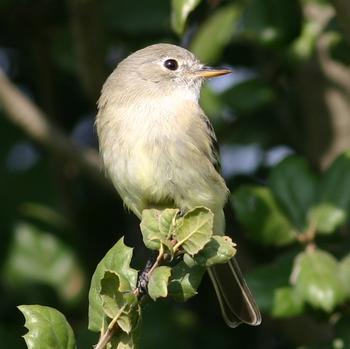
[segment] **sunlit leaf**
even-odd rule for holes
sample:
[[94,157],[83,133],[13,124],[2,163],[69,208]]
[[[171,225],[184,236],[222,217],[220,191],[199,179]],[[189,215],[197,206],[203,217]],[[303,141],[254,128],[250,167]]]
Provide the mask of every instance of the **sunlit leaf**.
[[167,209],[163,210],[151,209],[147,209],[142,211],[142,220],[140,226],[145,246],[153,250],[159,250],[161,244],[165,245],[169,250],[173,250],[169,240],[170,236],[173,234],[176,227],[175,220],[179,212],[179,209]]
[[104,322],[104,312],[102,300],[100,296],[101,288],[101,281],[105,275],[105,271],[117,274],[119,279],[119,292],[131,292],[136,286],[138,272],[136,270],[131,268],[130,264],[132,256],[132,248],[128,247],[124,244],[123,238],[121,238],[107,253],[98,265],[92,277],[89,295],[89,329],[92,331],[99,332],[103,326]]
[[41,231],[32,225],[25,223],[20,223],[15,226],[13,243],[8,254],[8,258],[5,264],[4,275],[7,284],[15,288],[29,282],[39,282],[47,284],[56,289],[59,294],[63,299],[70,300],[74,299],[81,292],[84,285],[84,277],[73,251],[52,234],[48,232]]
[[241,14],[241,9],[235,4],[230,4],[216,10],[208,20],[201,25],[190,46],[190,50],[202,61],[206,63],[212,63],[216,62],[222,53],[225,47],[229,42],[235,29],[237,26],[238,20]]
[[62,349],[71,349],[76,348],[75,340],[73,331],[63,314],[55,309],[49,307],[38,305],[22,305],[18,307],[25,317],[25,326],[29,331],[24,336],[25,341],[29,349],[45,349],[49,348]]
[[320,308],[327,312],[331,312],[336,306],[344,301],[346,294],[340,275],[339,265],[333,256],[327,252],[317,249],[315,250],[309,250],[298,255],[295,260],[292,276],[292,281],[295,286],[297,292],[302,299],[311,305],[317,308]]
[[172,0],[171,24],[173,30],[178,34],[182,34],[184,30],[186,22],[187,19],[190,13],[198,6],[201,1],[202,0]]
[[302,26],[301,33],[294,41],[286,52],[291,63],[299,63],[304,62],[310,59],[315,50],[317,41],[319,34],[319,29],[315,22],[306,18]]
[[203,248],[205,244],[209,241],[213,233],[213,213],[208,209],[204,207],[198,207],[189,211],[185,214],[183,218],[183,222],[176,230],[174,235],[177,241],[176,245],[173,247],[180,246],[189,254],[192,255],[196,254],[199,250]]
[[226,263],[234,256],[236,252],[236,247],[235,249],[236,244],[232,242],[232,240],[227,236],[213,235],[209,242],[194,256],[194,260],[199,264],[203,266],[208,267],[220,263]]
[[277,288],[274,293],[273,306],[272,310],[272,314],[274,317],[285,318],[294,316],[298,315],[302,313],[304,308],[303,300],[292,287],[284,287],[280,288]]
[[264,187],[258,186],[246,185],[240,187],[234,194],[232,198],[235,211],[238,219],[245,229],[249,237],[254,240],[263,244],[270,245],[275,245],[279,246],[288,244],[294,241],[296,237],[296,231],[278,205],[274,197],[269,189]]
[[118,275],[114,272],[106,271],[104,276],[101,281],[101,291],[100,293],[102,301],[102,305],[105,313],[108,317],[113,318],[115,317],[123,311],[126,311],[128,306],[133,306],[137,301],[136,296],[131,293],[123,292],[120,291],[120,284]]
[[148,285],[148,293],[150,297],[154,300],[161,297],[166,297],[168,293],[168,281],[171,274],[171,268],[167,266],[162,266],[155,268],[151,274]]
[[301,232],[307,228],[307,212],[315,200],[316,188],[317,183],[316,178],[310,169],[305,159],[292,155],[281,161],[277,166],[272,169],[269,179],[269,184],[274,195],[279,203],[283,208],[290,219]]
[[314,225],[318,233],[326,234],[333,233],[335,229],[345,222],[346,216],[346,211],[329,202],[322,202],[314,205],[309,211],[308,216],[310,223]]

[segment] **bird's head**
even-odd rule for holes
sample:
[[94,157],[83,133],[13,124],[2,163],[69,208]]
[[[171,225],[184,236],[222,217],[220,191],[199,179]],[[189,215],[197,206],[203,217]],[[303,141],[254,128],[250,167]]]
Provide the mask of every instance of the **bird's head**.
[[121,83],[125,86],[132,86],[137,88],[140,94],[147,93],[157,94],[160,92],[163,94],[170,94],[176,91],[187,91],[198,98],[201,86],[204,79],[228,74],[232,70],[214,68],[204,65],[189,51],[176,45],[166,44],[155,44],[142,49],[135,52],[122,61],[118,66],[115,72],[119,79],[123,80]]

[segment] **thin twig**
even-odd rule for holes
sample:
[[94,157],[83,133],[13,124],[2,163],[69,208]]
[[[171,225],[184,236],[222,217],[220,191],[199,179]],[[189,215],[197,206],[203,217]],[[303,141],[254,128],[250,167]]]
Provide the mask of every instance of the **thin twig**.
[[[157,258],[151,267],[148,266],[147,263],[144,269],[140,274],[139,279],[143,278],[143,282],[137,282],[138,286],[134,289],[133,293],[138,298],[142,296],[147,288],[148,281],[150,276],[156,267],[160,264],[163,259],[164,255],[164,249],[162,244]],[[118,313],[112,320],[109,324],[107,329],[104,333],[100,338],[94,349],[104,349],[105,347],[111,340],[119,328],[117,321],[120,316],[125,309],[127,305],[126,303],[119,311]]]
[[104,349],[106,345],[110,342],[117,329],[119,328],[117,322],[120,316],[125,309],[127,305],[123,305],[117,314],[112,320],[108,326],[108,327],[105,333],[100,337],[99,341],[96,345],[94,349]]
[[312,221],[313,222],[310,222],[308,229],[304,232],[300,234],[297,234],[296,238],[300,243],[308,245],[308,244],[313,242],[315,237],[317,228],[316,223]]
[[164,248],[162,243],[160,247],[159,253],[155,262],[149,271],[148,271],[147,276],[149,279],[149,277],[157,266],[159,265],[164,256]]

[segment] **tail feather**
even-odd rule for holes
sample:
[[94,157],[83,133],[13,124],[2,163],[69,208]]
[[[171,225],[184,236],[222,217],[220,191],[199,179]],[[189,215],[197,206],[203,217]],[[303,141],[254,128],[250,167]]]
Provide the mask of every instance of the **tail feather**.
[[232,328],[237,327],[239,324],[244,323],[255,326],[259,325],[261,322],[261,314],[249,289],[243,277],[237,262],[233,257],[227,264],[218,264],[208,269],[208,271],[216,292],[224,319],[227,325]]

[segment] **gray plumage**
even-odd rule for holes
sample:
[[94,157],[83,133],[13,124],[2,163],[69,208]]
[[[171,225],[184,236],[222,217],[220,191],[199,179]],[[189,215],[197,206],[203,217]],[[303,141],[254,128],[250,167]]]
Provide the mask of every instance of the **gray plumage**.
[[[192,53],[178,46],[166,44],[156,44],[137,51],[120,63],[104,84],[98,104],[98,112],[96,123],[102,159],[107,172],[127,207],[140,218],[143,209],[153,207],[163,208],[172,207],[187,209],[197,206],[206,206],[214,212],[214,233],[223,234],[225,230],[225,220],[223,210],[229,192],[224,181],[219,172],[219,158],[216,149],[216,136],[210,123],[198,103],[201,85],[205,77],[226,74],[228,70],[211,70],[201,64]],[[254,325],[259,324],[262,318],[234,260],[231,264],[221,265],[210,270],[210,275],[215,287],[225,319],[229,326],[234,327],[242,321]],[[175,69],[169,69],[165,62],[171,60],[176,62]]]

